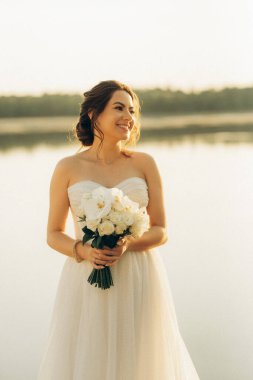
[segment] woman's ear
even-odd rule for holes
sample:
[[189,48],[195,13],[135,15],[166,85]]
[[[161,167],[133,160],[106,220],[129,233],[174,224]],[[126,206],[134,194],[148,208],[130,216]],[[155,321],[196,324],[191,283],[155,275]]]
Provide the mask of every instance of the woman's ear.
[[93,113],[93,111],[89,111],[88,114],[88,115],[91,120]]

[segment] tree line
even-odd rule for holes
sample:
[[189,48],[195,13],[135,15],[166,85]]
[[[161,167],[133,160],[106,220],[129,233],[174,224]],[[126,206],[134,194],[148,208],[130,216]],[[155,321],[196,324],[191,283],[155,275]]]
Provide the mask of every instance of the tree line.
[[[140,99],[141,111],[142,115],[159,115],[199,113],[222,112],[240,112],[253,111],[253,87],[239,88],[224,88],[220,90],[210,89],[198,92],[193,92],[187,93],[180,90],[163,89],[159,88],[147,89],[134,89]],[[80,105],[83,100],[83,96],[76,94],[48,94],[46,93],[40,96],[0,96],[0,117],[19,117],[54,116],[70,116],[78,115],[80,111]]]

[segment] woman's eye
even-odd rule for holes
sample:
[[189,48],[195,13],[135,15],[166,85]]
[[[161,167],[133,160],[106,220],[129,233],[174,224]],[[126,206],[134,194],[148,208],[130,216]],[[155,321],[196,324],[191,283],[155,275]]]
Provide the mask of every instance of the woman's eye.
[[[116,106],[118,107],[115,107],[115,109],[120,109],[120,110],[124,109],[120,106]],[[132,110],[133,111],[129,111],[133,114],[136,112]]]

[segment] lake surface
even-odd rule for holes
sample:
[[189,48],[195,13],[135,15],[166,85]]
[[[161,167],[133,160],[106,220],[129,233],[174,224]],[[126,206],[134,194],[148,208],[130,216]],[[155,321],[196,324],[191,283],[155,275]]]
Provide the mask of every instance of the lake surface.
[[[140,143],[137,148],[154,156],[160,169],[164,185],[169,241],[160,248],[167,271],[181,332],[201,380],[252,380],[253,321],[253,236],[252,232],[253,218],[253,145],[233,143],[228,144],[186,140],[174,144],[152,142]],[[58,160],[77,151],[77,145],[54,146],[40,145],[28,149],[20,147],[0,153],[1,184],[1,219],[2,245],[0,275],[1,281],[0,378],[4,380],[35,380],[50,320],[59,277],[66,257],[46,245],[46,233],[49,198],[49,184],[53,170]],[[69,213],[66,232],[74,237],[72,221]]]

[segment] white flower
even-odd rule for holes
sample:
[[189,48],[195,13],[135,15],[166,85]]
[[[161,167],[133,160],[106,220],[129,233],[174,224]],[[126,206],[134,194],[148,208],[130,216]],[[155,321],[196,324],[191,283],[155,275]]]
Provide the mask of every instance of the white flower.
[[112,188],[111,191],[113,196],[113,200],[112,207],[117,211],[122,211],[124,208],[123,199],[124,197],[123,193],[120,189],[116,188]]
[[114,231],[114,227],[113,223],[108,220],[105,220],[105,221],[100,224],[99,223],[98,230],[100,236],[107,235],[111,235]]
[[128,211],[135,212],[138,210],[139,206],[139,204],[138,203],[133,201],[125,195],[123,193],[121,190],[114,188],[112,190],[112,194],[114,195],[114,199],[112,205],[113,208],[118,211]]
[[78,221],[81,229],[87,226],[87,225],[86,221],[80,221],[82,220]]
[[127,212],[123,212],[122,215],[122,222],[126,224],[128,226],[132,225],[134,222],[134,216],[131,212],[125,211]]
[[150,219],[145,208],[146,207],[141,207],[134,215],[134,222],[132,226],[130,227],[130,231],[133,235],[134,237],[138,237],[142,236],[143,233],[149,229],[150,223]]
[[117,234],[121,234],[127,229],[127,225],[121,222],[117,224],[115,228],[116,235]]
[[119,235],[124,233],[129,227],[131,234],[135,237],[140,237],[149,227],[150,222],[149,220],[149,216],[145,207],[139,207],[138,203],[133,201],[125,195],[123,193],[120,189],[116,188],[109,189],[101,186],[88,193],[87,192],[83,193],[79,207],[83,219],[84,219],[82,228],[85,226],[94,232],[97,230],[100,236],[113,234],[114,232]]
[[130,229],[131,234],[136,238],[139,237],[141,237],[144,232],[146,231],[141,224],[135,224],[131,226]]
[[107,217],[113,224],[117,224],[121,222],[122,220],[122,214],[120,212],[111,210]]
[[77,216],[80,216],[78,217],[83,218],[84,214],[84,203],[88,201],[87,200],[91,198],[91,193],[89,192],[84,192],[81,197],[81,199],[78,205],[77,206],[77,211],[76,209]]
[[141,207],[134,215],[134,219],[135,223],[142,223],[147,224],[149,221],[149,215],[148,215],[146,210],[145,207]]
[[86,224],[87,228],[93,231],[94,232],[95,232],[100,222],[100,219],[96,219],[94,220],[87,220]]
[[91,220],[100,219],[105,216],[110,212],[113,199],[110,189],[107,189],[103,187],[98,187],[91,192],[91,197],[84,196],[82,199],[81,205],[83,212],[86,216],[86,221]]
[[110,189],[111,190],[111,194],[112,194],[114,198],[116,196],[120,198],[123,198],[124,194],[123,194],[122,190],[121,190],[118,188],[115,187]]
[[138,203],[133,201],[126,196],[124,196],[122,200],[122,204],[124,205],[124,209],[127,211],[134,213],[138,210],[139,206],[139,204]]

